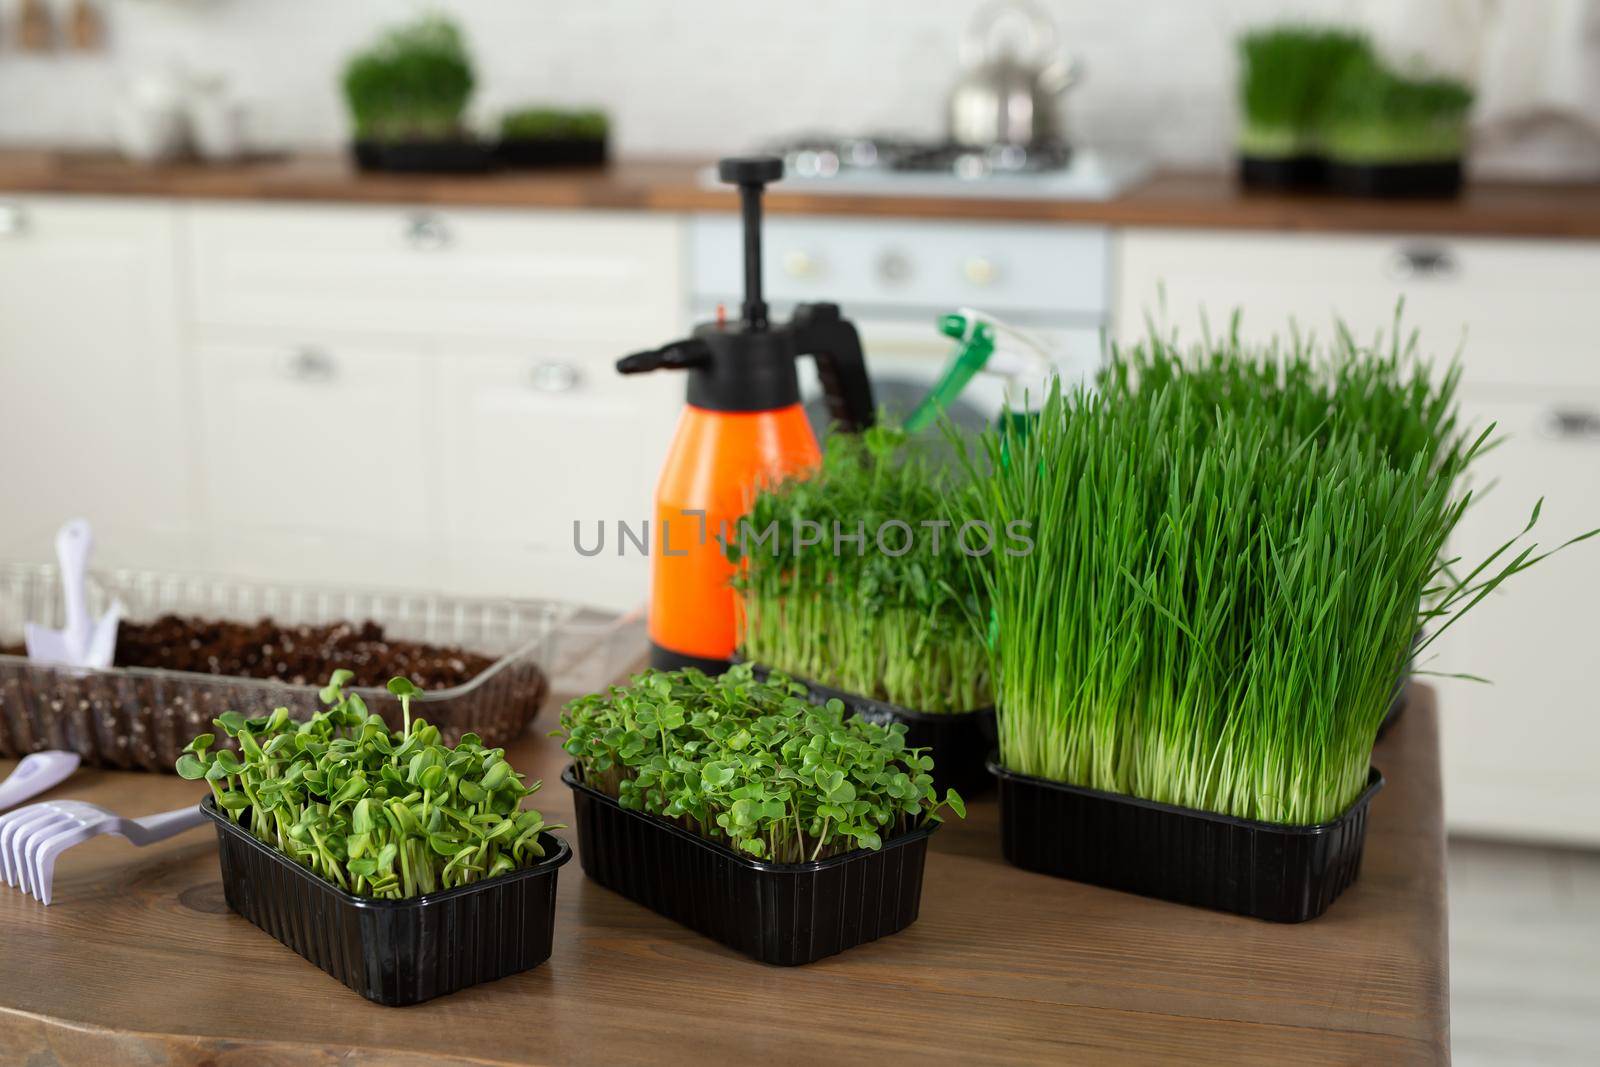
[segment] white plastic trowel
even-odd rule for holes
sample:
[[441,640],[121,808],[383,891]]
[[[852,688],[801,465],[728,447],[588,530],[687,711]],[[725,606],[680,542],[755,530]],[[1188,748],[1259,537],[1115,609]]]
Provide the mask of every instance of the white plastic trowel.
[[25,623],[24,634],[28,658],[31,662],[101,669],[108,668],[113,661],[118,625],[124,609],[120,601],[114,602],[109,610],[97,620],[90,617],[86,597],[86,570],[93,546],[92,530],[87,520],[78,519],[67,522],[57,533],[56,545],[65,609],[65,628],[57,631],[36,623]]

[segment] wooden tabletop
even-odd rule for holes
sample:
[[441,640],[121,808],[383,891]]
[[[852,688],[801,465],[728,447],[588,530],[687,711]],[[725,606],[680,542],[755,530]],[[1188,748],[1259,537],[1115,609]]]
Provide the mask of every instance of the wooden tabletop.
[[[1462,197],[1442,200],[1384,201],[1313,195],[1245,192],[1229,173],[1162,173],[1107,201],[1039,200],[969,196],[843,195],[775,184],[765,201],[771,213],[952,219],[1073,222],[1100,225],[1340,232],[1432,233],[1489,236],[1600,238],[1600,184],[1530,184],[1470,183]],[[500,207],[614,209],[690,212],[736,210],[734,193],[705,183],[706,160],[625,160],[605,167],[503,172],[480,175],[398,175],[359,172],[344,154],[299,154],[228,164],[138,165],[111,155],[0,149],[0,193],[40,193],[268,201],[298,201]]]
[[[9,1063],[347,1064],[494,1063],[710,1064],[1051,1062],[1404,1063],[1448,1060],[1445,877],[1436,713],[1432,691],[1414,686],[1410,709],[1374,757],[1390,784],[1374,801],[1362,875],[1323,918],[1298,926],[1282,926],[1149,900],[1012,869],[999,858],[994,800],[973,802],[968,818],[932,838],[920,919],[904,932],[801,969],[758,964],[585,880],[576,860],[561,870],[554,956],[534,971],[411,1008],[388,1009],[367,1002],[225,908],[212,829],[206,827],[143,850],[104,837],[62,855],[50,908],[0,885],[0,1060]],[[170,776],[83,770],[51,795],[91,800],[135,816],[196,800],[197,786]],[[573,803],[558,778],[563,756],[545,734],[555,718],[553,706],[513,749],[514,765],[548,782],[537,806],[558,820],[570,822]]]

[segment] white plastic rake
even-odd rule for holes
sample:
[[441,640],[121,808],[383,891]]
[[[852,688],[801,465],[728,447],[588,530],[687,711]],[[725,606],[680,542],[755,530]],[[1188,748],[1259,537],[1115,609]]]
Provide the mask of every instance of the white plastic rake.
[[136,819],[127,819],[97,805],[75,800],[56,800],[30,805],[0,816],[0,870],[7,884],[30,893],[45,905],[50,905],[54,864],[64,850],[101,835],[117,835],[140,847],[156,843],[202,824],[206,819],[197,805]]

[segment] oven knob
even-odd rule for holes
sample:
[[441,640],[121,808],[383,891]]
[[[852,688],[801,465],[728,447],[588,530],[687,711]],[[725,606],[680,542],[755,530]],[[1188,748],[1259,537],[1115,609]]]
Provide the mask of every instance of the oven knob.
[[995,279],[997,272],[993,262],[981,257],[968,258],[963,267],[963,275],[969,283],[982,287],[990,285]]
[[782,265],[786,274],[792,278],[799,279],[808,279],[819,273],[819,263],[809,254],[800,250],[791,250],[784,253],[782,260]]
[[912,272],[912,265],[910,260],[904,253],[897,251],[887,251],[880,257],[877,266],[880,279],[886,283],[894,284],[902,282],[909,278]]

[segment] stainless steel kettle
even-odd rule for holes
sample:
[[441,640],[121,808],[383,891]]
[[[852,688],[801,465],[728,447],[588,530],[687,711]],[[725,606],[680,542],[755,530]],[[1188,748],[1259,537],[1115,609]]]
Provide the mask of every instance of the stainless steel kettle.
[[[1058,53],[1056,24],[1033,0],[997,0],[978,10],[962,44],[963,72],[950,93],[948,104],[948,134],[953,143],[978,148],[999,145],[1032,145],[1064,139],[1058,104],[1062,94],[1078,80],[1079,66]],[[1019,51],[1013,33],[1019,26],[1024,35]]]

